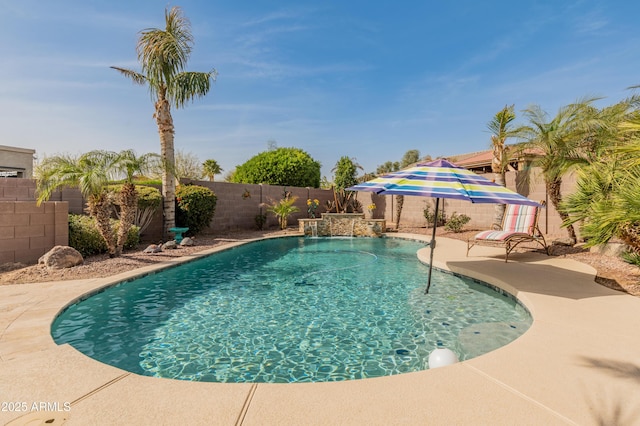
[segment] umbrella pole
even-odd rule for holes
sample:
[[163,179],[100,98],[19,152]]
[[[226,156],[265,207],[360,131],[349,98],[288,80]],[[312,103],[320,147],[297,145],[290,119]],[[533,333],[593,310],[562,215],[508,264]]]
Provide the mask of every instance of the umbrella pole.
[[435,210],[434,217],[434,222],[432,234],[432,238],[430,242],[430,258],[428,276],[428,284],[425,291],[425,294],[428,294],[431,283],[432,268],[434,251],[436,244],[436,230],[438,219],[439,198],[436,198]]

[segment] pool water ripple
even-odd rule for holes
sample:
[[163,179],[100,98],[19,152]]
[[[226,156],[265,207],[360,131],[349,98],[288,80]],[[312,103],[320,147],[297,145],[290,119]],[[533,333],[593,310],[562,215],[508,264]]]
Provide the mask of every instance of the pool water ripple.
[[283,238],[252,243],[219,253],[197,261],[113,287],[70,307],[57,318],[51,330],[57,343],[69,343],[88,356],[135,373],[159,377],[198,381],[231,382],[271,382],[275,383],[348,380],[399,374],[428,368],[428,354],[437,347],[447,347],[455,351],[461,360],[472,358],[504,345],[524,333],[532,323],[529,313],[513,300],[471,280],[435,271],[429,295],[424,294],[426,267],[417,260],[416,251],[425,245],[417,242],[389,238],[340,240],[323,239]]

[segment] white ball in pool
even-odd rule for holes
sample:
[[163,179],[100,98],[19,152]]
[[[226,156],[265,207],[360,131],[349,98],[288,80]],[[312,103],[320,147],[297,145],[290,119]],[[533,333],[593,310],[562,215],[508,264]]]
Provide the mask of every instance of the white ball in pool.
[[449,349],[445,348],[437,348],[431,352],[428,358],[428,363],[430,369],[441,367],[453,364],[459,362],[457,355]]

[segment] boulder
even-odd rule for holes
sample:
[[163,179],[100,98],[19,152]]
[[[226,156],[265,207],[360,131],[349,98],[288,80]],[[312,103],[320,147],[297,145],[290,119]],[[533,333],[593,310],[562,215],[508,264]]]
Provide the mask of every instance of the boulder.
[[176,249],[177,247],[178,246],[176,241],[175,240],[171,240],[166,242],[162,245],[162,250],[172,249]]
[[189,237],[184,237],[180,244],[182,246],[194,246],[195,244],[195,243],[193,239]]
[[566,237],[564,238],[560,238],[553,240],[551,244],[555,246],[566,246],[570,247],[574,246],[574,244],[570,237]]
[[594,246],[590,248],[590,252],[597,253],[606,256],[614,257],[618,257],[622,255],[622,253],[629,251],[629,246],[623,243],[610,242],[608,243]]
[[38,264],[42,264],[51,269],[59,269],[70,268],[83,263],[83,256],[76,250],[69,246],[56,246],[39,258]]
[[161,244],[155,245],[157,244],[152,244],[148,246],[143,250],[143,253],[157,253],[162,251],[162,246]]

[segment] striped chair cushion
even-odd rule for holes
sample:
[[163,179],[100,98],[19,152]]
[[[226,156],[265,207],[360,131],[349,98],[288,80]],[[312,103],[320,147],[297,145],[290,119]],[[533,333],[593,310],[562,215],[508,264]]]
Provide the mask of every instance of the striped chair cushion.
[[503,227],[502,231],[511,233],[516,232],[531,234],[535,225],[538,207],[534,206],[516,205],[507,205],[503,221]]
[[530,234],[526,233],[507,231],[497,231],[490,230],[486,231],[483,231],[475,235],[475,239],[480,240],[499,241],[503,241],[508,238],[513,237],[518,235],[526,237],[530,236]]

